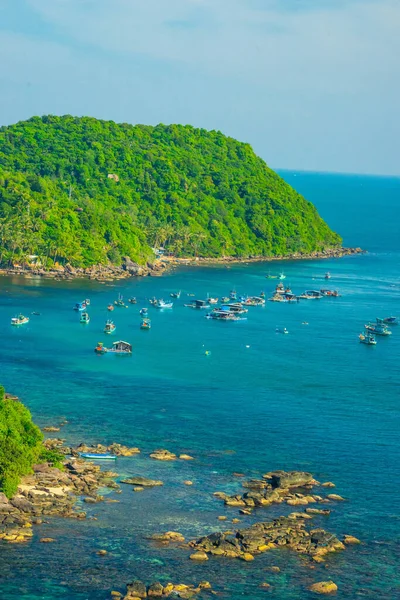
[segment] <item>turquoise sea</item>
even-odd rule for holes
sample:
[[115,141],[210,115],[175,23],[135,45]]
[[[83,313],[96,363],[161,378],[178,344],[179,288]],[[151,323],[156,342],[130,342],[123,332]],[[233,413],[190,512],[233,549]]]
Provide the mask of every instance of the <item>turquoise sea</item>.
[[[61,434],[70,442],[118,442],[141,447],[141,456],[117,461],[119,475],[136,474],[162,479],[165,486],[134,494],[130,486],[124,486],[118,503],[85,505],[89,518],[84,522],[53,519],[34,529],[34,541],[28,545],[0,545],[0,598],[79,600],[105,600],[112,589],[122,590],[129,580],[196,583],[207,578],[222,598],[298,600],[315,597],[306,588],[316,581],[331,579],[339,585],[337,599],[400,599],[400,444],[400,325],[389,339],[379,338],[377,347],[366,347],[357,342],[364,323],[377,317],[400,314],[400,179],[285,172],[282,176],[315,204],[323,217],[343,236],[345,245],[364,247],[369,253],[335,260],[293,261],[176,270],[167,276],[104,284],[85,281],[59,282],[14,278],[0,278],[0,382],[24,400],[41,426],[58,424],[63,416],[70,421]],[[240,481],[231,474],[237,470],[254,477],[278,468],[310,470],[319,481],[333,480],[346,502],[334,505],[330,516],[314,518],[314,523],[340,535],[353,534],[363,543],[327,559],[326,565],[311,565],[307,559],[285,550],[267,552],[251,563],[215,558],[201,564],[193,564],[186,549],[158,548],[144,537],[152,533],[169,530],[180,531],[189,539],[228,527],[217,516],[238,517],[237,509],[224,507],[212,492],[240,490]],[[235,288],[239,294],[258,294],[263,289],[268,296],[276,282],[265,278],[266,272],[278,273],[283,270],[294,292],[325,287],[324,272],[331,271],[329,286],[338,289],[342,297],[289,305],[268,304],[263,308],[250,308],[247,320],[229,324],[206,320],[202,312],[183,308],[188,294],[222,296]],[[139,305],[113,311],[117,329],[114,339],[125,339],[134,345],[133,357],[96,356],[93,351],[97,341],[106,341],[102,330],[109,315],[105,307],[120,294],[138,297]],[[182,296],[171,311],[150,309],[153,327],[149,333],[139,330],[139,310],[152,296],[165,297],[181,288]],[[159,463],[148,458],[149,451],[161,447],[195,456],[194,462]],[[291,512],[291,507],[282,505],[255,510],[252,516],[242,518],[242,526]],[[81,325],[72,305],[90,296],[90,325]],[[39,312],[26,327],[12,328],[9,320],[18,312]],[[43,535],[57,539],[53,545],[36,543]],[[288,328],[289,335],[275,334],[276,326]],[[109,550],[106,558],[95,555],[99,547]],[[280,566],[280,574],[267,572],[271,565]],[[272,586],[266,591],[259,587],[264,580]],[[182,482],[189,479],[195,483],[190,488]]]

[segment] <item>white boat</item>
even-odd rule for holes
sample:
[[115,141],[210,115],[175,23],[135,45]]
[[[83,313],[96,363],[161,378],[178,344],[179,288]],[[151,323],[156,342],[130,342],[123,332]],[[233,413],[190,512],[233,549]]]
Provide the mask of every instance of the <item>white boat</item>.
[[171,302],[165,302],[164,300],[160,299],[153,305],[157,308],[162,309],[169,309],[173,308],[173,303]]

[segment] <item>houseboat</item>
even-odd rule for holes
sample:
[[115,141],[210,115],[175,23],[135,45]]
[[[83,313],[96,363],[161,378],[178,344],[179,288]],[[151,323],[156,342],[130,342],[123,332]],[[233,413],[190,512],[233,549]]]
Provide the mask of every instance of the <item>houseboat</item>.
[[101,354],[112,353],[121,355],[124,354],[128,355],[132,354],[132,345],[126,342],[122,341],[118,341],[113,343],[111,348],[105,347],[103,343],[98,343],[95,349],[96,354]]
[[299,298],[304,299],[310,300],[315,299],[319,299],[323,298],[323,294],[319,291],[313,290],[308,290],[299,296]]
[[210,304],[206,301],[208,300],[195,300],[183,306],[195,309],[206,309],[210,308]]

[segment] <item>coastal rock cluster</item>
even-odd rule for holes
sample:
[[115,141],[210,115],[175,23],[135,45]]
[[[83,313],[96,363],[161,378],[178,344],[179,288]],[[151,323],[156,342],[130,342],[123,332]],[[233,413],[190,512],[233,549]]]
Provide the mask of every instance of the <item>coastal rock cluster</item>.
[[250,510],[256,507],[268,506],[272,504],[285,502],[290,506],[306,505],[317,502],[326,502],[327,500],[317,495],[311,495],[310,490],[318,483],[310,473],[294,471],[287,472],[281,471],[276,471],[265,474],[261,479],[253,479],[243,482],[242,486],[250,490],[242,494],[230,495],[221,492],[217,492],[213,495],[224,501],[225,505],[233,507],[240,507],[246,510]]
[[10,500],[0,492],[0,539],[15,543],[27,541],[32,535],[32,524],[41,524],[43,516],[54,515],[73,518],[86,518],[86,512],[73,510],[78,496],[85,496],[93,502],[101,501],[102,497],[97,495],[100,487],[118,488],[119,486],[114,482],[115,473],[100,470],[99,466],[80,460],[72,460],[65,463],[63,471],[48,464],[39,464],[33,466],[33,474],[27,476],[22,479],[16,495]]
[[164,586],[159,582],[155,582],[148,586],[140,580],[135,580],[127,585],[126,595],[124,596],[119,592],[111,592],[112,598],[126,600],[139,600],[145,598],[153,598],[155,597],[164,598],[172,596],[185,599],[189,599],[194,597],[206,590],[211,590],[211,584],[207,581],[202,581],[196,586],[192,585],[168,583]]
[[285,547],[317,559],[318,563],[326,554],[345,549],[344,544],[334,535],[321,528],[311,529],[306,529],[304,520],[295,518],[290,517],[280,517],[272,521],[257,523],[248,528],[239,529],[234,532],[216,532],[188,544],[198,553],[208,555],[222,556],[233,558],[240,558],[246,561],[253,560],[254,556],[274,548]]
[[100,454],[109,453],[117,456],[126,457],[130,457],[140,453],[140,449],[136,447],[128,447],[115,442],[107,446],[102,444],[95,444],[89,445],[82,443],[75,447],[67,446],[64,439],[56,438],[49,438],[44,441],[45,447],[50,450],[56,449],[60,453],[64,455],[70,455],[78,458],[80,453],[87,453]]

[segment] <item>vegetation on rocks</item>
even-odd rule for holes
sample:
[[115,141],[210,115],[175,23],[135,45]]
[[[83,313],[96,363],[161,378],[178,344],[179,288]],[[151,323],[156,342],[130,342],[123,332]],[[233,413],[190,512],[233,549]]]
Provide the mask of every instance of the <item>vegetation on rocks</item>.
[[40,430],[33,422],[29,411],[18,399],[6,397],[4,388],[0,386],[0,491],[10,498],[15,494],[21,477],[32,472],[32,466],[37,462],[48,462],[60,466],[60,454],[54,450],[47,450],[43,444],[43,436]]
[[314,206],[287,184],[256,155],[248,144],[241,143],[218,132],[178,125],[135,126],[88,118],[46,116],[0,128],[0,264],[7,265],[35,262],[48,267],[56,263],[84,267],[100,264],[120,265],[126,255],[141,265],[153,257],[151,248],[163,246],[177,256],[219,257],[277,256],[293,253],[309,253],[339,246],[342,241],[319,216]]

